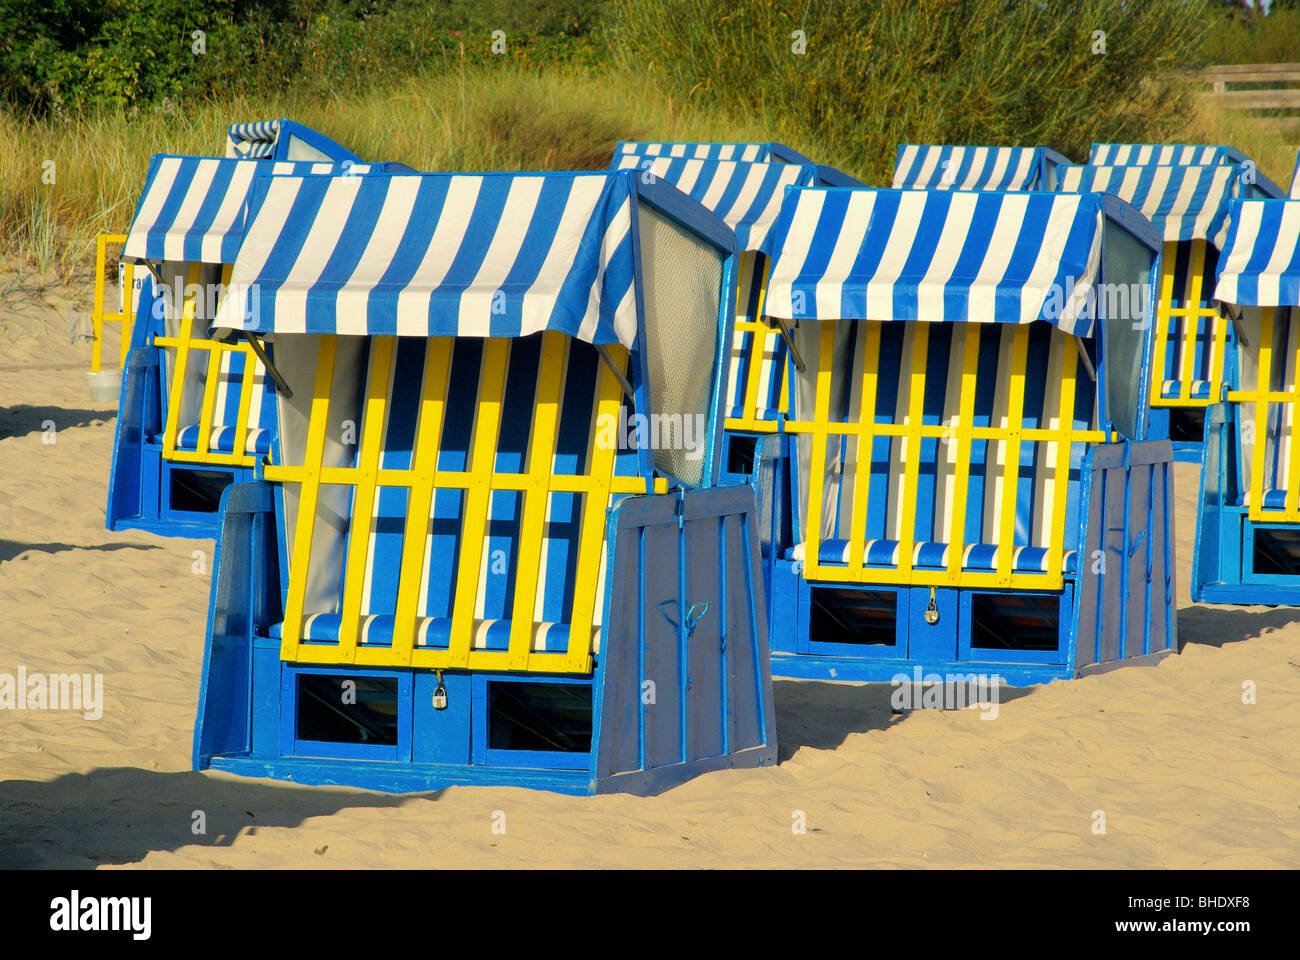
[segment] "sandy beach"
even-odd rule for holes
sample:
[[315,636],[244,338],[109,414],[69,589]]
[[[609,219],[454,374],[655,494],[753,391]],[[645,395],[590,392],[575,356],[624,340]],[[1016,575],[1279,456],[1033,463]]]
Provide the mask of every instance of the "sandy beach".
[[[435,794],[402,797],[332,788],[307,788],[190,770],[190,748],[208,604],[212,543],[108,532],[103,523],[116,405],[91,403],[87,386],[89,344],[68,342],[69,312],[89,305],[88,289],[40,291],[4,273],[0,301],[0,672],[97,673],[104,675],[103,716],[94,720],[72,711],[0,710],[0,867],[848,867],[1297,867],[1300,858],[1300,609],[1192,606],[1186,584],[1194,537],[1196,469],[1180,465],[1177,480],[1180,653],[1152,667],[1135,667],[1005,694],[996,720],[975,710],[890,713],[888,687],[789,681],[775,683],[781,763],[775,768],[707,774],[656,798],[566,797],[521,789],[453,788]],[[106,367],[116,362],[116,333],[105,344]],[[1243,682],[1255,683],[1256,703],[1242,703]],[[1105,812],[1105,834],[1093,832],[1095,810]],[[496,811],[505,813],[506,833],[492,833]],[[799,810],[806,816],[807,833],[791,831]],[[194,833],[195,811],[203,811],[207,833]]]

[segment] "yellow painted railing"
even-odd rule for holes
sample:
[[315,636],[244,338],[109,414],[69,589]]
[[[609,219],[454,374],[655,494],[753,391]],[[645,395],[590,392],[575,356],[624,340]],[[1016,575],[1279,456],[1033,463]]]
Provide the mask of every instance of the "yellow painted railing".
[[[596,424],[619,416],[622,392],[615,374],[602,364],[586,473],[560,474],[552,472],[570,341],[560,333],[544,333],[525,473],[495,471],[511,339],[485,339],[476,397],[448,397],[454,338],[428,339],[415,440],[409,469],[382,469],[383,437],[396,344],[395,337],[372,337],[355,466],[323,466],[338,339],[326,336],[321,339],[302,464],[267,466],[266,479],[299,486],[298,509],[290,561],[281,657],[292,662],[587,674],[592,668],[592,642],[610,495],[646,493],[646,479],[614,475],[616,448],[595,442]],[[534,651],[535,614],[549,499],[552,493],[581,493],[583,501],[566,653]],[[320,490],[326,484],[350,486],[352,493],[337,644],[304,643],[305,606]],[[493,491],[517,491],[523,496],[508,650],[473,649],[475,614]],[[405,488],[408,492],[400,569],[371,575],[398,577],[392,646],[369,646],[359,643],[373,510],[380,487]],[[434,649],[417,646],[422,583],[427,563],[450,562],[450,558],[428,555],[427,534],[436,490],[463,491],[449,649]],[[436,468],[447,404],[474,403],[474,425],[467,470],[455,471]],[[627,351],[611,346],[616,362],[626,367]],[[657,478],[655,492],[667,492],[666,481]]]
[[[246,343],[224,344],[195,333],[197,305],[196,297],[200,295],[200,264],[190,264],[177,337],[155,337],[154,344],[174,351],[163,437],[163,458],[177,462],[245,466],[252,466],[256,455],[245,452],[248,436],[247,421],[251,404],[260,400],[255,394],[255,381],[261,371],[260,361]],[[244,356],[237,420],[230,428],[234,430],[234,442],[229,452],[210,449],[223,362],[227,354]],[[191,362],[203,362],[192,356],[195,352],[207,359],[195,450],[178,448],[178,436],[183,426],[180,421],[186,374]],[[231,268],[227,264],[222,271],[223,290],[228,283]]]
[[[1300,457],[1296,448],[1297,430],[1300,426],[1296,418],[1300,396],[1300,339],[1291,327],[1287,343],[1280,352],[1274,349],[1275,326],[1280,308],[1266,307],[1261,309],[1261,323],[1258,348],[1258,369],[1254,390],[1235,390],[1228,393],[1229,401],[1248,407],[1253,415],[1250,425],[1252,432],[1247,499],[1250,520],[1258,522],[1300,523]],[[1285,499],[1282,508],[1265,508],[1264,493],[1280,483],[1285,483]],[[1281,381],[1282,389],[1271,389],[1275,380]],[[1300,320],[1292,316],[1289,322],[1294,326]],[[1290,358],[1285,355],[1288,349],[1294,351]],[[1291,376],[1286,376],[1289,359]]]
[[[745,369],[744,383],[734,382],[729,387],[728,409],[739,404],[741,417],[726,417],[724,425],[727,430],[754,433],[773,433],[779,428],[776,421],[758,417],[759,411],[768,409],[767,392],[763,390],[764,381],[771,382],[771,378],[780,378],[779,411],[788,412],[788,379],[784,364],[779,361],[780,333],[762,321],[766,284],[766,258],[747,251],[740,258],[735,329],[732,346],[733,369]],[[757,309],[749,316],[751,291],[758,286]]]
[[119,366],[124,367],[128,351],[133,317],[132,307],[135,264],[123,263],[121,276],[122,304],[117,312],[105,312],[106,285],[107,246],[126,244],[126,235],[105,233],[97,236],[95,266],[92,323],[93,336],[91,358],[91,372],[99,372],[102,364],[103,331],[105,322],[117,322],[120,326],[121,337]]
[[[1007,383],[1006,413],[1000,426],[974,427],[981,331],[986,325],[966,324],[961,361],[959,411],[948,423],[922,424],[928,371],[926,362],[931,323],[914,323],[911,355],[898,375],[907,382],[905,405],[900,391],[900,411],[893,423],[876,423],[881,333],[881,323],[866,321],[864,354],[857,391],[859,410],[854,422],[831,420],[832,377],[838,372],[834,350],[837,321],[823,319],[815,380],[815,399],[812,420],[793,419],[785,425],[788,432],[807,436],[811,442],[804,525],[804,575],[809,581],[1057,589],[1063,586],[1065,514],[1073,444],[1104,442],[1105,432],[1074,428],[1077,358],[1066,334],[1054,334],[1053,345],[1060,361],[1059,404],[1054,417],[1057,428],[1023,426],[1029,327],[1019,326],[1014,329],[1009,369],[998,369],[996,376]],[[956,443],[947,569],[914,569],[915,527],[921,441],[929,437]],[[1015,525],[1022,444],[1043,444],[1042,456],[1051,462],[1052,507],[1046,571],[1031,573],[1013,571]],[[891,477],[891,499],[901,511],[897,567],[865,566],[866,534],[873,440],[878,437],[900,438],[902,475]],[[1001,476],[996,543],[1009,546],[998,550],[996,571],[963,570],[972,446],[978,440],[988,441],[986,498],[995,496],[993,444],[998,445]],[[857,466],[854,472],[847,563],[825,564],[820,559],[825,502],[828,446],[846,437],[857,438]],[[934,371],[947,380],[949,370]]]
[[[1179,298],[1186,306],[1174,308],[1176,266],[1179,243],[1165,243],[1162,260],[1164,265],[1156,313],[1153,371],[1150,402],[1153,407],[1205,407],[1221,401],[1224,388],[1224,376],[1229,320],[1220,316],[1216,307],[1202,305],[1203,293],[1214,284],[1207,265],[1208,245],[1204,238],[1191,241],[1185,280]],[[1202,329],[1208,330],[1210,355],[1207,363],[1209,390],[1208,397],[1199,399],[1192,397],[1195,380],[1207,378],[1197,378],[1196,351]],[[1176,351],[1177,360],[1172,377],[1165,378],[1166,360],[1171,348]],[[1173,379],[1179,386],[1177,396],[1165,396],[1165,379]],[[1180,333],[1173,333],[1175,320],[1181,320]]]

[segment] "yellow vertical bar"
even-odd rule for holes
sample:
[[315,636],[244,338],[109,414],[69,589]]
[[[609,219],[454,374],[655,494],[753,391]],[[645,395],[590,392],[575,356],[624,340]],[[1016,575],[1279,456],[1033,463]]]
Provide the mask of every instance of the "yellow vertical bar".
[[106,262],[106,245],[107,235],[101,233],[96,239],[95,276],[92,316],[93,333],[91,367],[91,372],[99,372],[101,368],[104,313],[104,290]]
[[[134,287],[134,263],[124,263],[123,272],[123,293],[124,297],[121,316],[120,359],[119,367],[124,368],[128,352],[135,314],[133,307]],[[102,287],[99,293],[102,300]],[[102,313],[100,323],[102,330]]]
[[1255,392],[1254,442],[1252,446],[1251,486],[1249,493],[1249,515],[1253,521],[1263,519],[1264,476],[1268,430],[1268,394],[1271,389],[1272,344],[1274,327],[1274,307],[1263,307],[1261,311],[1261,321],[1259,359]]
[[1010,585],[1015,547],[1014,540],[1019,471],[1019,466],[1027,358],[1028,326],[1020,324],[1014,331],[1009,389],[1007,433],[1003,446],[1005,453],[1003,470],[1002,510],[997,553],[997,572],[999,584]]
[[[1300,424],[1297,420],[1296,399],[1300,386],[1300,336],[1296,336],[1296,351],[1292,358],[1292,371],[1293,381],[1288,391],[1290,398],[1279,402],[1291,409],[1283,411],[1283,419],[1290,418],[1290,427],[1279,426],[1278,452],[1286,451],[1288,477],[1285,497],[1284,508],[1294,522],[1298,508],[1297,499],[1300,495],[1300,460],[1295,441]],[[1290,325],[1295,325],[1300,319],[1292,309],[1287,318]]]
[[877,400],[880,334],[880,322],[863,320],[866,326],[860,392],[855,473],[850,528],[848,565],[854,572],[861,572],[864,562],[867,516],[871,474],[873,470],[873,450],[875,434],[875,412]]
[[901,505],[898,570],[905,575],[912,571],[915,546],[916,495],[919,475],[921,433],[927,372],[929,325],[925,322],[915,322],[914,327],[908,398],[907,427],[903,447],[904,475],[902,489],[895,494]]
[[1188,263],[1189,279],[1185,301],[1187,305],[1187,311],[1184,320],[1184,338],[1182,346],[1179,399],[1185,402],[1191,399],[1192,386],[1196,371],[1195,360],[1195,353],[1200,334],[1200,316],[1199,311],[1202,289],[1202,278],[1201,269],[1203,265],[1205,240],[1199,239],[1193,241]]
[[1165,243],[1163,247],[1162,260],[1161,287],[1156,313],[1151,402],[1156,405],[1167,405],[1163,396],[1166,357],[1172,319],[1169,311],[1172,305],[1177,243]]
[[196,454],[201,458],[206,458],[209,448],[215,409],[215,402],[222,375],[221,369],[223,360],[228,351],[223,345],[205,339],[207,363],[196,445]]
[[[307,433],[307,442],[299,489],[298,512],[289,570],[289,579],[282,631],[281,658],[287,661],[298,660],[301,645],[305,597],[314,531],[334,371],[337,340],[335,336],[321,336],[319,344],[316,375]],[[335,652],[321,648],[321,659],[328,661]]]
[[[195,305],[193,297],[186,293],[183,297],[182,312],[171,389],[169,393],[167,419],[164,426],[163,457],[169,459],[174,456],[179,428],[178,423],[193,326]],[[187,285],[197,285],[200,274],[199,264],[193,263],[187,275]]]
[[949,582],[958,583],[963,569],[965,547],[965,529],[973,439],[972,433],[978,373],[978,362],[981,333],[978,323],[966,323],[958,422],[954,428],[956,446],[956,467],[950,527],[947,570]]
[[[588,672],[591,668],[591,638],[593,629],[595,601],[604,586],[599,581],[599,565],[605,538],[605,520],[609,505],[611,481],[615,464],[615,444],[599,445],[593,436],[588,468],[592,481],[587,492],[583,494],[582,517],[579,539],[567,652],[565,657],[566,667],[570,672]],[[619,416],[622,400],[621,388],[607,364],[601,364],[597,423],[607,423]],[[611,346],[609,352],[621,370],[626,368],[627,352],[623,347]]]
[[366,575],[374,508],[377,492],[377,474],[383,446],[395,337],[376,336],[371,338],[369,373],[363,410],[358,461],[359,472],[354,492],[345,565],[338,645],[339,662],[349,663],[355,660],[360,628],[361,611]]
[[816,378],[813,423],[806,435],[811,446],[806,507],[804,566],[806,574],[816,574],[820,567],[820,553],[823,501],[825,486],[825,462],[827,453],[829,409],[834,353],[834,341],[838,320],[821,320],[819,359]]
[[[563,376],[568,354],[564,334],[549,331],[543,334],[539,362],[532,428],[530,433],[526,483],[520,495],[523,499],[520,521],[509,646],[510,669],[526,670],[531,650],[536,597],[549,494],[549,489],[562,395]],[[571,623],[569,646],[571,653],[578,636],[576,625]],[[574,590],[586,589],[587,583],[579,578]],[[601,430],[593,432],[593,438],[604,435]]]
[[412,464],[415,476],[409,493],[394,623],[393,646],[393,662],[399,665],[410,665],[416,637],[416,623],[423,586],[422,582],[438,457],[446,405],[453,341],[448,337],[431,338],[427,345],[416,441]]
[[[741,414],[744,419],[756,419],[758,407],[758,391],[765,362],[766,350],[771,332],[767,330],[762,322],[762,312],[765,300],[766,280],[765,271],[761,271],[764,275],[760,283],[758,307],[755,316],[748,318],[754,322],[754,328],[751,332],[751,339],[749,355],[749,365],[741,405]],[[749,258],[751,284],[754,273],[759,272],[761,267],[761,254],[750,252],[742,252],[741,257]],[[748,297],[748,290],[737,290],[737,315],[740,315],[740,301]]]
[[493,468],[495,463],[510,342],[504,338],[490,338],[484,341],[470,465],[471,481],[465,493],[460,538],[460,553],[453,606],[449,658],[451,663],[462,664],[467,662],[471,647],[483,547],[490,507]]
[[1049,532],[1047,573],[1054,585],[1063,572],[1064,549],[1064,536],[1068,487],[1072,448],[1073,422],[1076,394],[1077,373],[1080,361],[1077,348],[1068,342],[1069,335],[1052,330],[1052,349],[1062,352],[1062,368],[1058,412],[1058,427],[1060,434],[1058,438],[1052,483],[1052,512]]

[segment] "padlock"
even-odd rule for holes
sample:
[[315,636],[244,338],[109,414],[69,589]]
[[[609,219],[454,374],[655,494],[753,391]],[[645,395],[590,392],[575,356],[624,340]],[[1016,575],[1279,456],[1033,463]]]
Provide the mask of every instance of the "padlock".
[[443,710],[447,708],[448,702],[447,692],[443,680],[442,672],[440,669],[437,673],[438,683],[432,698],[432,705],[435,710]]
[[935,598],[935,590],[932,586],[929,602],[924,613],[924,618],[927,624],[932,625],[937,624],[940,618]]

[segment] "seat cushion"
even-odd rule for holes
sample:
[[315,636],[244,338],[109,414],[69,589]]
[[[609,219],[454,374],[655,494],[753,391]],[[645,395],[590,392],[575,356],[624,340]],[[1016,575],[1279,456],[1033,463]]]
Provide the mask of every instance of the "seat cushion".
[[[999,546],[992,544],[971,544],[966,546],[962,566],[963,570],[980,571],[997,571]],[[947,569],[949,544],[935,542],[917,542],[913,555],[913,567],[921,569]],[[892,540],[868,540],[865,545],[864,563],[869,566],[897,568],[900,544]],[[1015,548],[1011,569],[1017,573],[1041,573],[1047,571],[1048,549],[1040,547],[1020,546]],[[849,562],[849,541],[836,539],[822,541],[819,553],[819,564],[845,565]],[[1065,551],[1063,562],[1063,573],[1070,574],[1077,572],[1077,550]],[[788,550],[786,559],[801,561],[805,559],[805,545],[801,543]]]
[[[476,650],[507,651],[512,625],[511,620],[474,620],[472,648]],[[532,652],[567,653],[570,625],[566,623],[545,623],[533,623]],[[416,648],[448,649],[450,644],[451,618],[417,618]],[[303,642],[337,644],[341,619],[338,614],[313,614],[303,620]],[[391,646],[395,619],[393,615],[379,615],[363,616],[359,643],[364,646]],[[592,651],[598,654],[600,627],[595,625],[592,634]],[[283,623],[277,623],[270,628],[271,637],[279,639],[283,634]]]
[[[1278,489],[1265,489],[1263,497],[1263,509],[1283,510],[1286,506],[1286,491]],[[1237,506],[1249,506],[1250,492],[1246,492],[1238,497]]]
[[[1205,400],[1211,399],[1211,381],[1205,380],[1192,380],[1191,385],[1190,399]],[[1183,381],[1179,380],[1164,380],[1162,386],[1162,397],[1169,399],[1179,399]]]
[[[214,452],[233,453],[236,440],[236,428],[232,426],[218,426],[213,428],[209,440],[209,449]],[[243,453],[262,455],[270,453],[270,431],[262,428],[252,428],[248,432]],[[199,433],[199,425],[190,425],[181,428],[177,437],[177,448],[190,451],[196,450]]]

